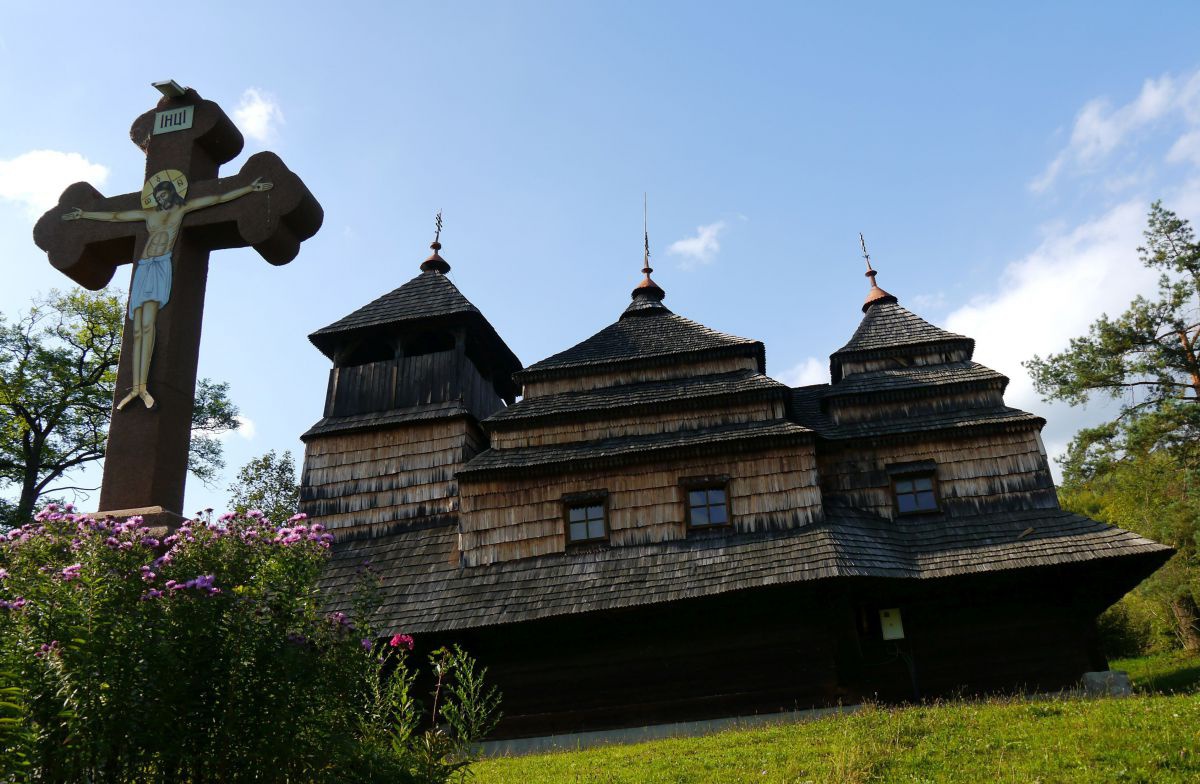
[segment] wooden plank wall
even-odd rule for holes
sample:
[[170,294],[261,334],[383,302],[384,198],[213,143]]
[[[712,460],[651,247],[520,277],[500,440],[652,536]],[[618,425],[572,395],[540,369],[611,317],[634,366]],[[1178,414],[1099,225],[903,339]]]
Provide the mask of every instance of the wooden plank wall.
[[[839,699],[833,641],[823,603],[781,591],[736,594],[478,630],[422,640],[422,646],[459,642],[488,669],[488,680],[502,691],[504,719],[493,737],[507,738],[781,711],[836,703]],[[581,583],[580,592],[603,590],[604,586]]]
[[331,369],[324,416],[337,417],[409,407],[423,404],[460,400],[481,420],[502,407],[502,402],[492,386],[482,375],[461,349],[452,350]]
[[752,357],[728,357],[688,362],[676,362],[667,357],[662,365],[621,370],[603,369],[590,373],[586,367],[578,369],[575,375],[526,382],[523,387],[523,397],[530,398],[545,395],[588,390],[641,382],[683,378],[732,372],[740,369],[758,370],[757,360]]
[[457,419],[412,423],[376,431],[335,434],[312,438],[307,442],[301,488],[301,510],[339,535],[364,528],[374,530],[401,521],[458,511],[456,471],[481,448],[484,440],[475,425],[462,418]]
[[935,351],[923,350],[919,347],[913,347],[913,353],[901,357],[891,356],[866,359],[848,358],[840,358],[843,378],[855,373],[893,369],[914,366],[924,366],[969,361],[972,353],[966,348],[947,349],[943,347]]
[[899,419],[914,415],[940,413],[1001,406],[1005,405],[1000,389],[981,389],[950,393],[935,387],[923,389],[924,396],[889,400],[870,399],[865,401],[861,398],[848,396],[844,398],[834,397],[827,400],[827,413],[838,424]]
[[887,465],[925,460],[936,460],[938,489],[943,511],[950,515],[995,511],[1059,508],[1046,458],[1040,447],[1037,429],[1022,431],[952,438],[932,436],[923,442],[874,445],[865,440],[857,444],[821,444],[819,461],[822,492],[826,498],[841,498],[851,505],[889,518],[893,516],[890,478],[885,469]]
[[756,402],[679,411],[661,411],[651,415],[643,414],[620,416],[614,412],[602,421],[557,423],[541,426],[532,423],[529,427],[508,431],[492,431],[492,446],[497,449],[540,446],[570,443],[633,435],[645,435],[692,430],[730,424],[779,420],[785,418],[784,401],[760,401]]
[[502,477],[486,481],[472,480],[461,482],[461,548],[466,565],[479,565],[565,551],[563,495],[606,490],[611,543],[615,546],[674,540],[686,537],[684,491],[678,483],[682,477],[729,475],[730,507],[734,529],[744,532],[798,527],[820,518],[821,499],[813,447],[805,446],[732,456],[663,460],[647,466],[618,466],[602,471],[588,470],[566,475]]

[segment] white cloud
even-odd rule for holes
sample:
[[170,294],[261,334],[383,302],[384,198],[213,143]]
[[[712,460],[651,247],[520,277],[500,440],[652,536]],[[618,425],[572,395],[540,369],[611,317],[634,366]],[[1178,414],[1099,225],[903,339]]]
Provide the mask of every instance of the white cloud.
[[0,199],[14,202],[23,205],[29,217],[36,218],[56,204],[63,190],[74,182],[87,181],[100,190],[108,177],[109,169],[103,165],[90,162],[82,154],[47,150],[33,150],[8,160],[0,160]]
[[1167,161],[1173,163],[1187,162],[1200,167],[1200,130],[1194,130],[1187,133],[1178,138],[1172,146],[1167,155]]
[[[1134,198],[1115,207],[1094,220],[1072,228],[1058,227],[1026,256],[1007,265],[991,294],[982,295],[949,314],[942,324],[950,330],[976,339],[975,360],[1007,375],[1011,381],[1005,396],[1006,404],[1044,416],[1048,421],[1043,438],[1051,457],[1061,455],[1076,430],[1113,417],[1115,402],[1096,397],[1086,408],[1042,401],[1021,363],[1037,354],[1043,356],[1064,350],[1072,337],[1083,335],[1102,312],[1114,316],[1124,311],[1135,296],[1156,291],[1157,273],[1141,265],[1136,249],[1142,242],[1148,203]],[[1166,192],[1167,205],[1184,217],[1200,213],[1200,180]]]
[[[1077,115],[1068,144],[1029,185],[1031,191],[1041,192],[1049,188],[1065,170],[1090,170],[1105,161],[1115,150],[1135,140],[1139,133],[1168,121],[1181,122],[1186,130],[1168,155],[1168,160],[1175,162],[1189,160],[1200,165],[1198,141],[1184,142],[1200,124],[1200,69],[1179,77],[1168,75],[1145,81],[1137,97],[1125,105],[1114,107],[1107,98],[1097,98],[1087,102]],[[1177,152],[1181,143],[1185,147]]]
[[669,246],[667,252],[673,255],[683,256],[683,260],[680,265],[683,269],[690,269],[696,266],[712,263],[720,249],[719,236],[725,229],[727,225],[725,221],[721,220],[714,223],[697,227],[696,236],[677,240]]
[[248,441],[253,440],[256,436],[256,426],[253,420],[248,417],[238,414],[235,418],[239,425],[237,429],[223,433],[216,437],[223,440],[238,437]]
[[809,357],[775,377],[780,381],[789,386],[796,387],[830,382],[828,361],[814,357]]
[[279,125],[283,125],[285,121],[281,108],[273,96],[257,88],[248,88],[243,93],[240,101],[234,112],[234,119],[240,130],[248,137],[259,142],[267,142],[274,139]]
[[947,303],[947,299],[944,291],[939,291],[932,293],[924,293],[915,295],[910,299],[913,309],[919,312],[927,312],[936,311],[944,308]]

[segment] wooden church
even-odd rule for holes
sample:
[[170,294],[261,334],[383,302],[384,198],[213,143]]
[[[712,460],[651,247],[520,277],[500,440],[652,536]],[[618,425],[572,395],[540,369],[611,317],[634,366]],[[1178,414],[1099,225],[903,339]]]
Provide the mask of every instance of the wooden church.
[[301,509],[337,535],[326,583],[334,605],[345,606],[366,567],[384,581],[383,629],[416,635],[421,648],[460,642],[482,662],[505,697],[499,737],[517,737],[893,699],[1066,687],[1107,664],[1096,635],[1096,616],[1168,559],[1170,548],[1059,508],[1040,433],[1044,419],[1004,405],[1005,377],[972,361],[974,341],[925,322],[876,285],[873,269],[860,327],[830,358],[830,383],[792,389],[768,376],[762,342],[717,332],[669,310],[648,266],[620,318],[580,343],[525,368],[484,316],[446,276],[449,268],[436,241],[416,278],[309,337],[332,362],[324,415],[306,434]]

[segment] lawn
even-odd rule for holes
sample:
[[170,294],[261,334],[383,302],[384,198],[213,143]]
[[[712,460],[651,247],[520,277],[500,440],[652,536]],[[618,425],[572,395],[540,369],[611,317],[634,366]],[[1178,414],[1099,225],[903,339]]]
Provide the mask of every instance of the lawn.
[[532,784],[536,782],[681,782],[1195,782],[1200,780],[1200,661],[1173,654],[1112,663],[1131,673],[1137,694],[1127,699],[1015,699],[945,703],[899,708],[869,706],[856,713],[803,723],[622,746],[606,746],[583,751],[488,760],[473,767],[478,784]]

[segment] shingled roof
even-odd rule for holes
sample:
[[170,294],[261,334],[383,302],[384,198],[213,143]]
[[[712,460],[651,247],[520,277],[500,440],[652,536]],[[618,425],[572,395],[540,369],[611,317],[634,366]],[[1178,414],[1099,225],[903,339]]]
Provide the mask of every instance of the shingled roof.
[[374,429],[420,421],[443,419],[472,415],[470,410],[459,399],[439,403],[435,403],[346,416],[322,418],[299,438],[304,441],[315,436]]
[[1007,385],[1008,378],[998,372],[977,363],[968,361],[947,363],[935,365],[915,366],[857,373],[842,380],[828,389],[826,397],[896,392],[921,388],[933,388],[942,394],[944,386],[1000,384],[1001,390]]
[[322,351],[332,342],[329,338],[372,327],[463,314],[472,314],[482,317],[481,313],[444,274],[434,271],[423,272],[396,289],[384,295],[333,323],[311,334],[308,338]]
[[488,430],[497,430],[510,425],[527,425],[530,420],[557,419],[588,419],[606,415],[611,411],[652,410],[661,407],[706,406],[735,399],[760,399],[764,397],[787,396],[791,391],[781,383],[748,369],[727,373],[645,382],[585,391],[546,395],[523,399],[512,406],[502,409],[483,422]]
[[675,431],[646,435],[637,435],[535,447],[488,449],[475,456],[457,474],[461,481],[481,475],[507,471],[527,472],[542,467],[552,467],[555,471],[567,466],[576,468],[629,462],[636,459],[657,458],[667,451],[693,451],[704,448],[716,448],[727,454],[742,445],[752,445],[756,448],[781,443],[793,443],[799,438],[808,438],[813,434],[808,428],[789,421],[779,420],[733,424],[696,430]]
[[561,374],[582,369],[698,355],[722,355],[751,356],[757,359],[760,372],[765,372],[765,350],[761,342],[722,333],[675,314],[659,302],[643,298],[636,298],[620,319],[577,345],[537,362],[516,375],[518,381]]
[[[337,352],[349,343],[373,333],[422,328],[424,321],[430,326],[443,326],[457,323],[466,326],[468,333],[468,351],[480,369],[490,377],[503,397],[511,400],[519,391],[510,376],[521,367],[521,362],[482,314],[436,266],[429,266],[428,259],[421,273],[403,285],[331,324],[309,335],[309,340],[331,360],[336,360]],[[435,258],[449,268],[435,253]]]
[[847,343],[833,354],[834,357],[848,353],[869,352],[926,344],[949,343],[966,343],[973,353],[974,339],[949,332],[931,324],[901,306],[891,298],[871,304],[855,332]]
[[866,577],[922,580],[1071,564],[1129,562],[1147,571],[1165,561],[1173,550],[1132,533],[1067,512],[1042,510],[952,518],[938,515],[892,521],[850,510],[830,509],[824,522],[782,532],[695,537],[650,545],[613,547],[465,568],[456,563],[457,526],[453,524],[337,543],[322,584],[344,610],[365,562],[383,582],[382,608],[377,619],[382,633],[448,631],[680,600],[760,587],[847,577]]
[[1005,406],[992,406],[906,416],[898,418],[839,424],[823,411],[820,403],[837,385],[819,384],[792,389],[791,416],[798,423],[814,431],[823,438],[833,440],[879,437],[901,437],[908,434],[921,435],[942,431],[955,432],[988,428],[997,429],[1042,427],[1046,420],[1033,414]]

